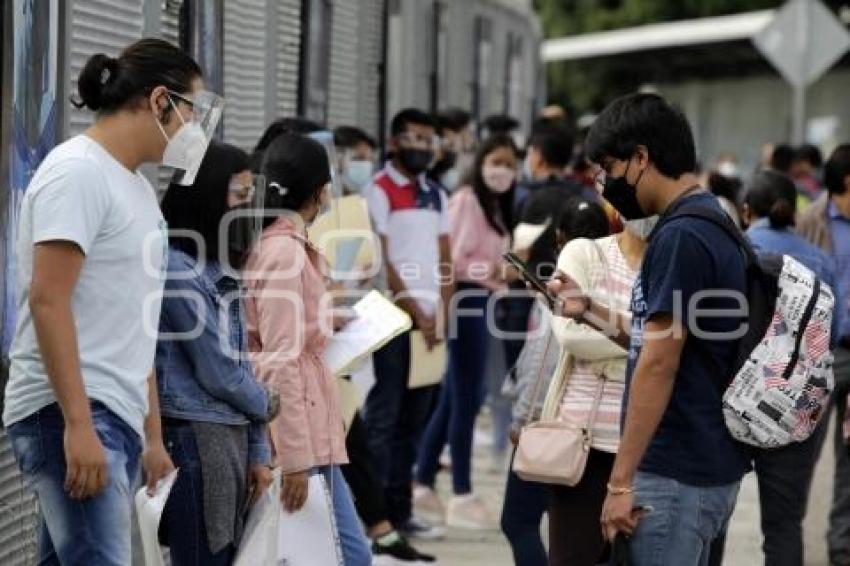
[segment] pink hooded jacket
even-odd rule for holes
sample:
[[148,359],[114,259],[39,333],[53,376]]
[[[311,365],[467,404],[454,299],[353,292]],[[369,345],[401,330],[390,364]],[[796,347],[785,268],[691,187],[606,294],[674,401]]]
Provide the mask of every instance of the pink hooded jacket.
[[325,257],[297,231],[294,220],[282,216],[265,230],[246,261],[243,272],[246,294],[245,305],[249,348],[257,378],[280,394],[280,414],[269,424],[274,456],[274,464],[287,473],[309,470],[313,467],[348,463],[343,425],[335,378],[321,358],[332,332],[332,306],[322,272]]

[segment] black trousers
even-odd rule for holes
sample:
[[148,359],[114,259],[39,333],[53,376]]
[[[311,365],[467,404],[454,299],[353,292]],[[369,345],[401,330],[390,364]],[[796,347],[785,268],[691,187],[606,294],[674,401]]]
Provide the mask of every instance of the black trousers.
[[359,412],[355,416],[346,439],[346,447],[350,463],[341,467],[342,473],[351,490],[358,515],[368,529],[383,521],[388,520],[388,515],[384,492],[373,467],[369,448],[367,430]]
[[600,522],[602,507],[606,496],[608,483],[616,454],[591,449],[583,477],[577,485],[572,487],[554,485],[550,487],[549,524],[549,566],[594,566],[606,559],[607,548],[604,540]]

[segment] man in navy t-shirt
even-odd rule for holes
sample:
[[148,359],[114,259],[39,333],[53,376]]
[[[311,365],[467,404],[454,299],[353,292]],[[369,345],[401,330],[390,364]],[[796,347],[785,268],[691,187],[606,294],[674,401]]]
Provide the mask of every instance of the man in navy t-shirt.
[[749,467],[746,450],[732,439],[724,424],[721,395],[730,379],[738,341],[745,331],[746,285],[744,257],[737,245],[725,231],[708,220],[674,214],[681,206],[696,206],[723,215],[715,198],[699,186],[694,173],[696,158],[692,133],[684,115],[656,94],[637,94],[618,99],[601,113],[585,141],[587,154],[597,167],[597,181],[605,197],[628,221],[659,213],[659,224],[652,234],[633,292],[631,320],[580,294],[576,284],[560,273],[550,288],[561,295],[560,313],[595,326],[630,350],[621,443],[608,486],[608,494],[601,512],[602,527],[610,541],[619,533],[630,536],[631,564],[668,566],[707,564],[712,541],[722,532],[735,506],[740,480]]

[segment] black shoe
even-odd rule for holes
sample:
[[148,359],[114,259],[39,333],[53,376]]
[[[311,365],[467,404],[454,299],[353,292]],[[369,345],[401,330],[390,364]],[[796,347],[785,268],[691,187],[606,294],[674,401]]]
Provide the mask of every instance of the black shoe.
[[440,540],[445,538],[445,529],[431,525],[425,521],[412,516],[406,523],[397,527],[398,532],[410,539],[427,540]]
[[420,552],[410,545],[408,541],[402,536],[394,532],[375,541],[372,546],[373,562],[373,566],[406,566],[432,564],[436,562],[435,557]]

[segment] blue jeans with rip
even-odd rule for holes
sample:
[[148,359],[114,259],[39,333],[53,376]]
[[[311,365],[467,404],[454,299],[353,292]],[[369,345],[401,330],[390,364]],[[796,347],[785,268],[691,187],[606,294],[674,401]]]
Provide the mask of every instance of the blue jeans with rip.
[[631,565],[640,566],[706,566],[709,562],[712,543],[725,529],[736,503],[740,482],[717,486],[695,486],[684,484],[673,479],[638,471],[634,482],[636,506],[653,508],[640,521],[630,542]]
[[93,424],[106,454],[108,469],[108,482],[104,490],[94,497],[82,500],[72,499],[64,489],[66,470],[64,447],[64,419],[57,404],[50,405],[7,428],[17,462],[28,485],[35,491],[41,512],[41,522],[38,558],[38,565],[87,566],[125,566],[131,563],[131,506],[134,490],[137,484],[142,443],[141,439],[133,429],[99,402],[91,402]]
[[315,468],[312,473],[321,473],[324,477],[331,495],[334,515],[343,558],[345,566],[370,566],[372,562],[371,549],[355,508],[352,494],[338,465]]

